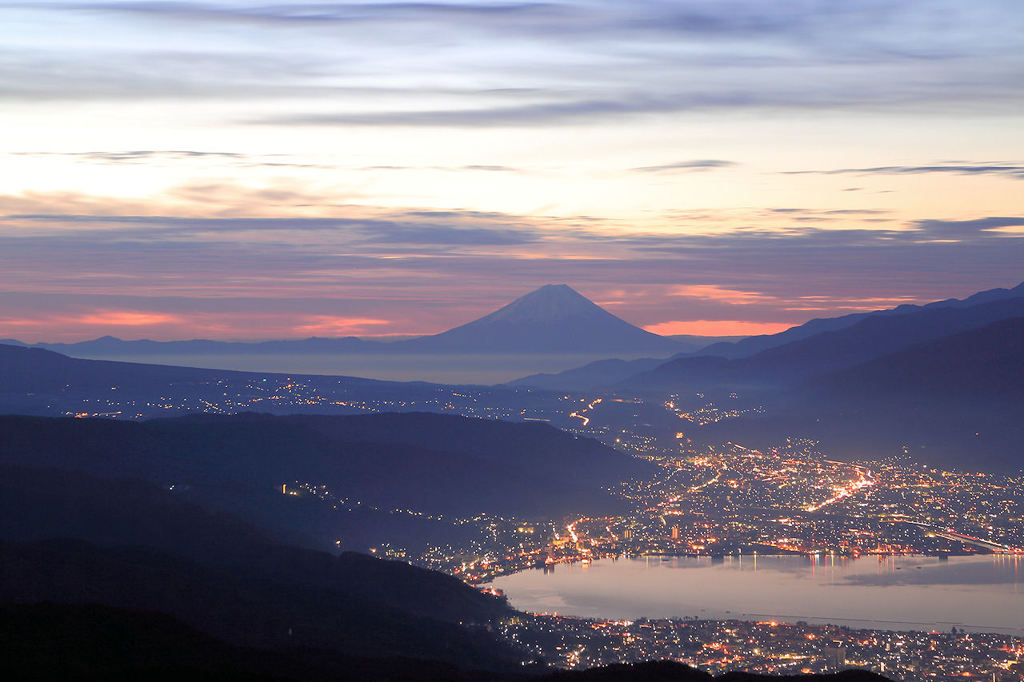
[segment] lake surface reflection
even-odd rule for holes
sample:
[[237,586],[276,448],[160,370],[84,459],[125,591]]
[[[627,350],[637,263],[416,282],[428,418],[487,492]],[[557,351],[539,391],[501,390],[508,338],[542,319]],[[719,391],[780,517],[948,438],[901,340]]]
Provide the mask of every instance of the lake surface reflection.
[[863,557],[747,556],[714,561],[710,558],[650,557],[598,561],[589,565],[561,563],[549,574],[537,569],[495,579],[492,585],[504,590],[512,606],[525,611],[610,619],[690,617],[721,619],[806,621],[880,629],[959,629],[1024,634],[1024,556],[995,555],[954,557],[944,562],[935,557]]

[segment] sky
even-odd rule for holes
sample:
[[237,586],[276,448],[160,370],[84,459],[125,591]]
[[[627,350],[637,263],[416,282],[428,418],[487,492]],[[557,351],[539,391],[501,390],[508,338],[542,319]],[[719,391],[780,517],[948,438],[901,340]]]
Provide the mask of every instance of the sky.
[[631,323],[662,334],[734,335],[777,332],[810,319],[967,295],[1024,281],[1024,5],[1018,0],[555,0],[544,2],[35,1],[0,4],[0,338],[70,342],[108,334],[131,339],[246,339],[431,334],[470,321],[545,283],[566,283]]

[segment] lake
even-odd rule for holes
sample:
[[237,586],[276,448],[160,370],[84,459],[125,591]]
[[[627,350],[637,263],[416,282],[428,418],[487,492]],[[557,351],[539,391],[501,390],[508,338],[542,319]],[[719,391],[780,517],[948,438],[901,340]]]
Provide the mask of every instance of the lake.
[[744,555],[713,562],[711,558],[657,557],[606,559],[589,564],[558,564],[552,573],[535,569],[496,579],[492,585],[503,590],[514,608],[531,612],[611,619],[694,617],[707,619],[777,620],[840,624],[852,627],[895,630],[964,628],[971,630],[1024,635],[1024,555],[993,555],[954,557],[942,562],[936,557],[864,557],[860,558]]

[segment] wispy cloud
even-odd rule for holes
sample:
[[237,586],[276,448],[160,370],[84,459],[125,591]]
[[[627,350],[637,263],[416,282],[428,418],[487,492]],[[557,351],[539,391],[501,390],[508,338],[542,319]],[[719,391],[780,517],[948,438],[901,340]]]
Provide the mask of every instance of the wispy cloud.
[[772,298],[760,292],[731,289],[716,285],[683,285],[669,290],[671,295],[712,301],[735,305],[747,305],[769,301]]
[[1024,165],[1012,164],[945,164],[909,166],[884,166],[822,170],[783,171],[787,174],[793,175],[808,174],[822,174],[826,175],[849,174],[871,175],[876,174],[888,175],[921,174],[928,174],[937,173],[963,175],[986,175],[1003,176],[1018,179],[1024,179]]
[[732,167],[738,164],[732,161],[715,159],[698,159],[657,165],[632,168],[631,171],[645,173],[684,172],[702,171]]
[[933,238],[948,238],[969,239],[973,237],[985,236],[1002,228],[1024,227],[1024,217],[986,217],[977,219],[963,220],[950,220],[926,219],[914,221],[912,225],[916,231]]
[[[0,2],[0,12],[34,13],[75,34],[73,50],[59,28],[0,54],[0,96],[9,100],[207,99],[289,102],[289,106],[253,106],[250,121],[279,124],[417,126],[535,125],[660,112],[858,107],[933,110],[936,104],[1013,112],[1019,103],[1019,7],[1011,0],[969,5],[953,0],[894,3],[877,0],[789,3],[752,0],[615,3],[602,0],[527,2],[331,2],[258,4],[213,0],[206,2]],[[358,94],[374,89],[395,99],[369,112]],[[150,44],[123,38],[155,31],[163,38]],[[932,17],[947,18],[938,31]],[[515,101],[494,104],[499,94]],[[441,95],[451,101],[437,107]]]
[[114,163],[135,163],[149,161],[155,159],[189,159],[212,158],[235,159],[249,158],[241,153],[186,150],[131,150],[129,151],[98,151],[76,152],[54,152],[50,151],[30,152],[11,152],[15,156],[44,157],[56,157],[78,159],[86,161]]

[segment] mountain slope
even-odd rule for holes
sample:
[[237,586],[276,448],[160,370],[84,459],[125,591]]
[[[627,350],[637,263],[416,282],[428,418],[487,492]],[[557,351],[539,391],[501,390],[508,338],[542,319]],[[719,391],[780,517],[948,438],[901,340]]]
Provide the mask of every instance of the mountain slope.
[[902,451],[927,464],[991,471],[1015,471],[1024,467],[1024,316],[998,321],[978,328],[912,346],[852,367],[816,377],[774,397],[767,415],[704,428],[702,436],[712,440],[733,439],[763,446],[794,434],[820,441],[822,449],[835,455],[857,458],[882,458]]
[[729,358],[738,358],[749,357],[763,351],[831,331],[838,331],[852,326],[865,319],[895,315],[902,315],[940,308],[963,308],[1003,300],[1024,297],[1024,281],[1011,289],[999,288],[976,293],[963,299],[947,299],[926,304],[922,306],[912,305],[900,305],[895,308],[862,313],[858,313],[832,318],[818,318],[776,334],[753,336],[731,343],[716,343],[705,347],[700,351],[700,355],[711,355]]
[[609,313],[566,285],[546,285],[479,319],[436,335],[398,342],[390,345],[411,352],[450,352],[473,353],[496,352],[521,353],[622,352],[668,351],[677,350],[680,345],[670,339],[640,329]]
[[649,466],[589,439],[577,438],[541,423],[511,423],[423,413],[344,417],[274,417],[263,415],[208,416],[144,422],[119,422],[95,419],[59,419],[0,417],[0,463],[79,469],[101,475],[133,476],[165,484],[187,484],[225,505],[230,501],[269,522],[280,516],[281,483],[304,482],[327,486],[334,496],[351,498],[387,509],[409,509],[436,514],[472,515],[486,513],[555,517],[580,509],[618,508],[620,503],[602,489],[648,471]]
[[188,503],[174,493],[140,481],[99,479],[81,473],[4,467],[0,487],[0,603],[53,602],[67,604],[90,603],[171,614],[199,630],[239,645],[287,649],[316,648],[349,655],[382,656],[404,655],[495,668],[516,658],[488,634],[459,627],[459,622],[485,624],[509,612],[505,605],[449,576],[352,553],[336,556],[279,544],[235,518]]
[[640,358],[633,360],[611,359],[594,361],[583,366],[556,373],[540,373],[527,376],[508,382],[508,386],[520,386],[552,390],[585,390],[613,385],[642,372],[652,370],[664,364],[669,359]]
[[282,680],[310,682],[386,682],[477,681],[506,679],[504,675],[462,670],[449,663],[407,658],[368,658],[335,653],[327,650],[288,650],[237,646],[202,632],[169,615],[157,612],[123,609],[110,606],[42,603],[0,605],[0,641],[4,645],[5,659],[0,670],[6,679],[63,682],[67,680],[144,680],[148,682],[268,682]]
[[936,306],[899,314],[867,317],[846,328],[822,333],[762,351],[750,357],[731,359],[709,356],[677,358],[649,371],[630,378],[623,385],[634,389],[677,388],[696,389],[719,387],[757,389],[791,387],[817,376],[851,367],[914,345],[1002,320],[1024,315],[1024,297],[1003,298],[971,306]]
[[828,397],[831,401],[902,400],[911,398],[934,400],[940,398],[980,402],[990,405],[1018,403],[1024,419],[1024,316],[999,321],[988,325],[910,347],[849,369],[829,374],[814,382],[810,391],[815,400]]

